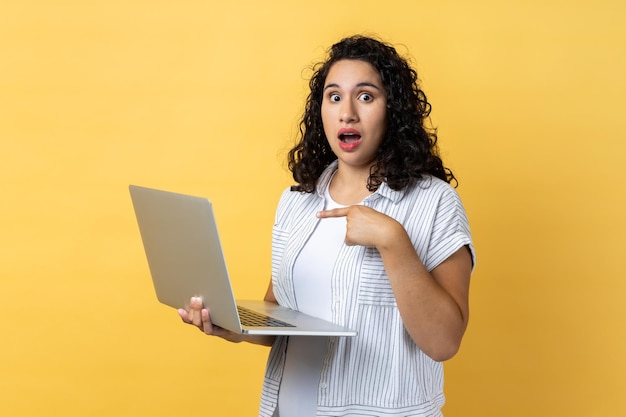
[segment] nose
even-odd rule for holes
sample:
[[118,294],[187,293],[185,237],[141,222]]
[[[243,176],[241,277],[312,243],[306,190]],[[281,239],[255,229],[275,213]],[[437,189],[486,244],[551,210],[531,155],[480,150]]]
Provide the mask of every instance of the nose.
[[345,123],[349,123],[356,122],[358,119],[355,103],[351,99],[347,99],[342,102],[340,113],[340,121]]

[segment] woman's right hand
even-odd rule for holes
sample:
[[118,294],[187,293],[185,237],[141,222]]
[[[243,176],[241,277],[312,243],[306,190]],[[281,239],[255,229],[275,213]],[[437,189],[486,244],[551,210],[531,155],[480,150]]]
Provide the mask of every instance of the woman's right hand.
[[189,310],[181,309],[178,310],[178,314],[185,323],[195,326],[208,335],[217,336],[229,341],[238,343],[244,340],[243,335],[238,334],[215,325],[211,322],[209,309],[203,305],[202,297],[193,297],[190,299]]
[[[213,324],[210,319],[210,309],[203,306],[203,301],[201,297],[191,297],[189,310],[179,309],[178,314],[184,322],[195,326],[206,334],[220,337],[228,341],[238,343],[244,341],[255,344],[266,346],[271,346],[274,342],[276,336],[266,335],[261,335],[253,336],[235,333],[220,327]],[[264,300],[270,302],[277,303],[276,298],[273,292],[273,288],[271,279]]]

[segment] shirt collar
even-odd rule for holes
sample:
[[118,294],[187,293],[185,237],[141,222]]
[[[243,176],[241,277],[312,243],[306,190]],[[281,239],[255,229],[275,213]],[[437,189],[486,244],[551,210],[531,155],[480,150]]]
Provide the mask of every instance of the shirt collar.
[[[396,191],[389,187],[385,181],[379,187],[376,192],[366,198],[364,201],[375,201],[380,198],[386,198],[390,200],[396,205],[405,195],[405,190]],[[336,159],[323,171],[318,180],[316,187],[316,194],[323,198],[325,190],[328,186],[332,178],[338,167],[338,161]]]

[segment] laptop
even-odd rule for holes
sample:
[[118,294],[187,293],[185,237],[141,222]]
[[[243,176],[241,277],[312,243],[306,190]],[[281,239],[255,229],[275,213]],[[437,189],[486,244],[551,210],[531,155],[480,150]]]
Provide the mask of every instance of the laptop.
[[235,300],[218,232],[212,204],[209,199],[134,185],[130,185],[129,189],[157,299],[162,303],[171,307],[188,309],[191,296],[201,296],[205,306],[210,307],[212,323],[233,332],[254,335],[350,336],[357,336],[356,331],[273,303],[259,300]]

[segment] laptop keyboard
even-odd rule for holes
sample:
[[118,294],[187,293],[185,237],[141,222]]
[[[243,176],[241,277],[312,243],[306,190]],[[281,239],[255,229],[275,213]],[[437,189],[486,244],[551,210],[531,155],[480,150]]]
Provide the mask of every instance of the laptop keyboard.
[[243,307],[237,306],[238,311],[241,323],[243,326],[254,327],[295,327],[295,326],[285,322],[262,314],[245,308]]

